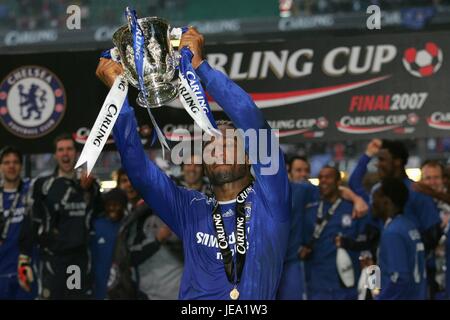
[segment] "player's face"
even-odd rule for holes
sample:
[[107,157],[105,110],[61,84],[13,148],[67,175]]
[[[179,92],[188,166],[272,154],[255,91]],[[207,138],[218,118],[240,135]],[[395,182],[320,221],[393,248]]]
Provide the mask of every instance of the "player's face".
[[387,149],[381,149],[378,154],[378,161],[377,166],[379,177],[382,179],[386,177],[388,177],[393,176],[394,172],[394,160],[392,156]]
[[249,174],[249,169],[248,160],[245,155],[244,148],[235,136],[229,134],[233,128],[225,126],[220,126],[219,129],[223,135],[222,139],[213,137],[211,141],[206,144],[204,149],[205,173],[212,185],[221,185],[241,179]]
[[422,182],[436,191],[441,191],[445,188],[444,187],[443,173],[440,167],[436,166],[427,166],[429,165],[422,167]]
[[339,188],[338,182],[336,178],[336,173],[334,169],[330,168],[323,168],[320,172],[318,177],[319,181],[319,187],[322,197],[327,198],[331,197],[337,194],[339,190],[338,188]]
[[295,159],[291,165],[290,172],[290,177],[292,182],[300,182],[304,181],[308,179],[310,174],[309,165],[308,163],[302,160],[298,159],[296,161]]
[[128,201],[131,201],[137,198],[138,197],[138,193],[137,192],[133,187],[127,175],[126,174],[122,174],[119,179],[118,184],[119,189],[120,189],[126,192]]
[[17,155],[13,153],[9,153],[4,156],[1,164],[0,165],[0,170],[5,180],[9,182],[15,182],[20,178],[20,174],[22,167],[20,160]]
[[56,146],[55,157],[59,168],[62,172],[69,173],[73,170],[75,163],[76,155],[76,151],[75,146],[73,141],[69,139],[70,140],[59,140]]
[[124,214],[124,209],[120,202],[114,201],[109,201],[105,203],[105,210],[108,217],[113,221],[117,221],[121,220]]

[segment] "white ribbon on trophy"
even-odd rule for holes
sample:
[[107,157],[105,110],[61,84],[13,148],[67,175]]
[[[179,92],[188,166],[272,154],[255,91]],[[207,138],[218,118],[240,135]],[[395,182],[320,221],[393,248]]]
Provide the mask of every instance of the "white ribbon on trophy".
[[106,98],[98,115],[94,125],[91,130],[81,154],[75,166],[76,169],[86,163],[87,163],[87,172],[89,176],[107,140],[118,117],[128,93],[128,84],[123,76],[118,76],[114,82]]

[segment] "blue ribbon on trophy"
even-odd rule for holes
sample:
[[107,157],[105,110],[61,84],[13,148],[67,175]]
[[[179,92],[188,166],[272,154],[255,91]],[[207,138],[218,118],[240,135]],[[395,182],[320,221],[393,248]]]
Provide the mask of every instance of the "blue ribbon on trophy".
[[152,113],[149,105],[147,100],[148,96],[147,88],[144,84],[144,57],[145,53],[144,46],[144,42],[145,40],[143,32],[138,22],[137,16],[135,10],[131,10],[127,6],[126,10],[126,14],[127,18],[133,38],[133,44],[134,58],[136,70],[138,77],[139,87],[143,97],[142,101],[145,105],[153,126],[155,130],[152,131],[152,145],[155,141],[155,132],[162,147],[163,157],[164,159],[164,152],[165,148],[170,149],[168,145],[164,135],[158,125]]
[[193,55],[189,48],[183,47],[180,51],[181,57],[179,67],[179,97],[185,109],[202,129],[211,135],[220,135],[220,131],[218,131],[214,118],[207,100],[207,98],[199,79],[191,63]]
[[[138,19],[135,11],[127,7],[125,13],[129,24],[118,29],[113,36],[115,47],[102,53],[101,57],[109,58],[121,63],[124,68],[124,74],[117,78],[107,96],[76,165],[76,168],[87,162],[88,175],[90,173],[102,150],[123,105],[127,103],[128,82],[140,90],[137,101],[138,105],[146,108],[154,128],[152,135],[152,145],[158,139],[162,147],[163,157],[165,148],[170,150],[165,137],[158,125],[150,109],[159,107],[173,100],[178,96],[185,109],[199,127],[210,135],[216,136],[221,134],[216,125],[205,93],[198,77],[191,63],[193,54],[188,47],[181,48],[179,54],[173,51],[170,37],[180,40],[182,33],[187,32],[187,27],[170,29],[170,25],[164,20],[156,17]],[[173,79],[176,70],[178,70],[178,79]]]

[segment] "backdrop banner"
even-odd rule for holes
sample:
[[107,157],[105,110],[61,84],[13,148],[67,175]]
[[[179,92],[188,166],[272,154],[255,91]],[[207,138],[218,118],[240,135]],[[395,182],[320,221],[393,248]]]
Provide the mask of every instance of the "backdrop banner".
[[[301,38],[296,41],[272,41],[249,43],[230,43],[206,46],[207,60],[213,67],[227,74],[250,94],[273,128],[279,129],[281,143],[291,143],[322,140],[333,141],[368,139],[373,137],[398,139],[447,136],[450,132],[450,32],[392,34],[376,34],[370,36],[328,37]],[[64,132],[71,133],[80,145],[85,142],[108,91],[94,75],[100,51],[84,51],[0,56],[0,145],[13,144],[27,153],[51,152],[55,136]],[[172,139],[177,128],[192,129],[194,124],[177,99],[171,105],[155,109],[154,114],[167,139]],[[135,106],[139,125],[149,124],[147,113],[142,108]],[[216,119],[226,118],[214,100],[209,100]],[[136,91],[130,88],[130,103],[135,105]],[[111,137],[106,145],[113,146]]]

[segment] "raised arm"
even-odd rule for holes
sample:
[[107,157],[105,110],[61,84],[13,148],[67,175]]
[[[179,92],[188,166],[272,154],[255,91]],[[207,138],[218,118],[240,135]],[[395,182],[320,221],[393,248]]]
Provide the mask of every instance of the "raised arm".
[[366,202],[363,198],[359,196],[350,189],[346,187],[340,186],[339,189],[340,189],[341,197],[346,200],[350,201],[353,203],[353,207],[352,218],[360,218],[366,214],[369,209],[369,208]]
[[[121,157],[122,164],[134,188],[138,191],[145,201],[178,236],[182,239],[182,231],[185,225],[184,213],[189,204],[189,200],[193,192],[177,187],[172,180],[163,173],[153,162],[149,160],[144,151],[137,129],[137,122],[135,118],[134,112],[126,100],[123,106],[113,130],[114,139]],[[121,71],[120,65],[108,59],[101,58],[96,74],[105,84],[109,85],[113,83],[115,78]]]
[[113,132],[115,142],[121,157],[122,165],[126,172],[134,188],[138,191],[145,201],[178,236],[182,239],[182,231],[185,225],[184,213],[189,204],[189,199],[192,197],[189,191],[179,187],[148,158],[145,153],[137,129],[137,123],[134,115],[134,111],[125,103],[114,127]]
[[373,139],[368,145],[365,152],[358,161],[357,165],[351,175],[349,181],[349,187],[356,193],[367,201],[369,200],[369,194],[365,189],[363,185],[363,179],[367,171],[367,167],[372,158],[377,154],[380,149],[382,144],[381,140],[377,139]]
[[[194,54],[192,64],[206,88],[208,92],[223,109],[224,111],[238,129],[242,129],[247,137],[252,134],[251,129],[255,134],[256,140],[249,143],[257,143],[257,148],[250,147],[249,158],[256,176],[256,183],[260,185],[265,199],[273,205],[281,206],[285,209],[290,207],[288,176],[286,171],[283,154],[278,146],[278,141],[269,125],[265,120],[262,113],[255,104],[250,96],[240,87],[221,72],[213,69],[203,58],[200,54],[203,48],[203,38],[196,30],[192,28],[184,34],[181,40],[180,47],[188,46]],[[290,210],[279,210],[279,212],[287,212]],[[249,151],[248,145],[246,145],[247,151]],[[252,149],[258,152],[251,152]]]
[[450,194],[446,192],[442,191],[437,191],[428,186],[422,182],[416,182],[413,186],[413,190],[427,195],[438,200],[445,202],[445,203],[450,204]]

